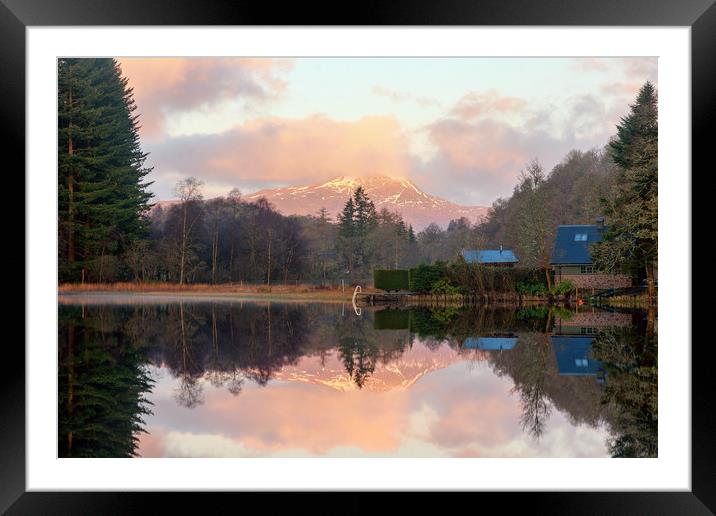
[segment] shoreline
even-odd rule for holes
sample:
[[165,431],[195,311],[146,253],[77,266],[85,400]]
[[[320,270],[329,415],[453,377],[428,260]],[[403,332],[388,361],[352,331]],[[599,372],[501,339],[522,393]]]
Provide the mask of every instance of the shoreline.
[[172,284],[149,285],[129,284],[106,284],[102,285],[59,285],[57,292],[59,301],[75,299],[82,296],[98,298],[115,296],[135,299],[166,298],[210,298],[226,300],[264,301],[346,302],[351,302],[353,290],[346,288],[346,292],[330,289],[314,289],[307,287],[286,286],[282,285],[271,288],[243,288],[232,285],[221,286],[205,285],[196,285],[180,287]]

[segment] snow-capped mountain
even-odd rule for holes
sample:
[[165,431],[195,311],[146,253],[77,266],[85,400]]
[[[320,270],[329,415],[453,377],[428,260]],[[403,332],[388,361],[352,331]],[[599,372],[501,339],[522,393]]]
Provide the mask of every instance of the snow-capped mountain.
[[[446,345],[441,346],[438,350],[430,350],[422,344],[416,342],[412,348],[406,349],[399,358],[384,363],[379,361],[368,375],[362,390],[383,392],[398,389],[403,390],[411,388],[418,380],[429,373],[449,367],[454,364],[467,361],[481,362],[487,360],[488,352],[477,350],[461,354]],[[284,367],[273,375],[274,380],[298,382],[324,386],[341,391],[354,391],[359,389],[347,372],[336,351],[323,358],[323,364],[318,356],[302,357],[296,364]]]
[[383,208],[400,213],[408,224],[412,224],[417,232],[433,222],[445,228],[450,220],[465,217],[473,223],[486,217],[488,208],[483,206],[461,206],[422,191],[407,179],[378,176],[365,178],[337,177],[327,182],[305,186],[291,186],[282,188],[261,190],[246,196],[244,200],[251,201],[264,197],[284,215],[314,215],[323,207],[334,220],[352,193],[358,186],[362,186],[368,196],[374,203],[378,212]]

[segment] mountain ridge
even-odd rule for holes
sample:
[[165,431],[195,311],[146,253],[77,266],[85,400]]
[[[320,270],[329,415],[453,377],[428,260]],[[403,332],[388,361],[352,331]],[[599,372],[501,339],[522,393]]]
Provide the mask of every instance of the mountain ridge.
[[423,191],[408,179],[385,176],[377,176],[362,178],[346,176],[338,176],[325,182],[299,186],[291,186],[261,190],[243,197],[249,201],[255,201],[263,197],[285,215],[316,215],[321,208],[325,208],[328,215],[335,221],[348,198],[358,186],[363,186],[366,194],[373,202],[378,211],[384,208],[401,214],[405,221],[419,231],[433,222],[445,228],[451,220],[466,216],[472,224],[485,219],[489,208],[484,206],[465,206],[456,204]]

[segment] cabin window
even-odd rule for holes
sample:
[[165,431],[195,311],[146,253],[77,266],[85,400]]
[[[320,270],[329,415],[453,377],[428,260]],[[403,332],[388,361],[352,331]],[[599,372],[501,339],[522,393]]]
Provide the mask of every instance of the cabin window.
[[581,274],[593,274],[595,271],[595,267],[592,265],[582,265],[580,269]]
[[597,333],[597,329],[592,327],[581,327],[580,330],[581,334],[588,335],[595,334]]
[[575,233],[574,241],[587,241],[587,234],[585,233],[577,233],[576,235]]
[[575,365],[578,367],[583,367],[581,368],[588,367],[588,360],[583,358],[579,358],[575,359]]

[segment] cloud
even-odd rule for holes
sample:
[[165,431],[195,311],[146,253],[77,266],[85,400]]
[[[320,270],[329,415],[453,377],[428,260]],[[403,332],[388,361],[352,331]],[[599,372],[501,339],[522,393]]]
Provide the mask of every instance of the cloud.
[[602,147],[616,131],[615,126],[628,110],[634,96],[608,96],[604,91],[565,97],[559,106],[543,103],[532,105],[523,99],[501,96],[495,89],[485,92],[473,92],[461,98],[445,117],[423,127],[435,154],[425,159],[413,159],[412,178],[427,191],[461,203],[490,205],[496,198],[508,196],[516,183],[520,171],[532,158],[538,158],[548,172],[573,149],[586,150]]
[[371,90],[374,95],[386,97],[395,102],[400,102],[414,98],[412,94],[406,92],[402,92],[386,88],[379,85],[374,85]]
[[561,141],[547,132],[523,126],[515,126],[499,120],[487,119],[470,122],[454,118],[446,118],[431,124],[426,128],[429,140],[437,148],[434,157],[415,165],[415,181],[429,191],[458,202],[490,205],[497,197],[508,195],[516,181],[520,170],[534,157],[538,157],[545,165],[554,164],[571,148],[572,141]]
[[491,115],[518,112],[524,110],[527,106],[527,102],[522,98],[501,96],[497,90],[492,89],[485,92],[471,92],[463,96],[458,102],[450,113],[460,118],[466,120],[474,119]]
[[439,102],[434,98],[426,96],[417,96],[412,93],[390,89],[379,85],[374,85],[370,91],[375,95],[385,97],[396,103],[401,103],[405,101],[413,101],[423,107],[439,106]]
[[600,87],[600,92],[606,96],[621,97],[636,98],[638,91],[643,85],[643,83],[637,82],[628,83],[624,82],[614,82],[605,84]]
[[575,58],[571,61],[571,69],[579,71],[607,71],[610,69],[613,58],[603,58],[583,57]]
[[242,186],[249,184],[275,185],[312,183],[342,175],[359,177],[377,175],[406,176],[409,171],[408,144],[396,119],[389,117],[367,117],[354,121],[337,121],[322,115],[316,115],[303,119],[266,118],[251,121],[219,134],[178,137],[149,147],[157,176],[185,177],[191,175],[201,176],[204,180]]
[[658,58],[654,57],[625,57],[621,58],[574,58],[570,63],[570,68],[575,71],[588,72],[596,72],[608,74],[614,83],[614,77],[621,76],[622,80],[615,83],[618,84],[631,84],[638,83],[640,86],[648,80],[657,85],[658,77]]
[[641,58],[623,58],[617,61],[621,66],[624,74],[628,79],[635,80],[639,80],[642,84],[648,80],[655,84],[657,83],[658,77],[658,59],[655,57],[643,57]]
[[130,87],[134,88],[134,96],[141,118],[143,136],[156,137],[161,134],[167,117],[172,113],[189,111],[237,98],[246,98],[256,102],[264,102],[274,99],[284,91],[286,84],[280,75],[292,67],[291,61],[282,59],[244,58],[118,58],[123,74],[128,79]]

